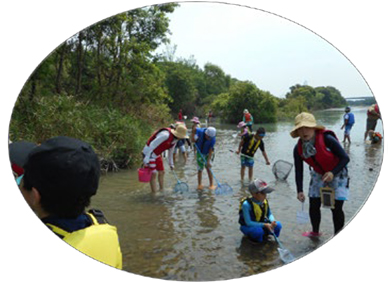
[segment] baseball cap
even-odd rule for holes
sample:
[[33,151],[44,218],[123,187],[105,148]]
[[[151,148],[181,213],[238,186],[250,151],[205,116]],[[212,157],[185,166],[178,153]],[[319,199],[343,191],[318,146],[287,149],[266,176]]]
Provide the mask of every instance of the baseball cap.
[[212,138],[216,136],[216,129],[213,127],[208,127],[205,132],[206,135]]
[[80,140],[68,137],[61,136],[52,138],[39,145],[32,149],[24,166],[24,180],[26,187],[31,186],[36,188],[42,195],[59,196],[73,196],[75,197],[83,195],[91,196],[96,193],[98,186],[100,174],[100,165],[98,157],[90,145]]
[[15,177],[19,177],[20,176],[24,173],[24,169],[23,168],[27,160],[28,155],[32,150],[32,149],[36,147],[36,144],[31,142],[25,141],[18,141],[10,144],[9,145],[9,156],[13,173],[14,173]]
[[262,180],[258,179],[255,179],[254,181],[249,184],[248,189],[251,192],[249,193],[255,194],[260,192],[265,194],[270,193],[274,191],[274,189],[268,186],[267,183]]

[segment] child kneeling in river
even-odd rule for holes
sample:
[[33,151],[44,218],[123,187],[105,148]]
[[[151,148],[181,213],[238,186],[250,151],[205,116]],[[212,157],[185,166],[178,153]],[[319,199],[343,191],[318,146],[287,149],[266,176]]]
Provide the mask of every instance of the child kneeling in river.
[[281,222],[276,221],[270,209],[269,203],[267,199],[267,194],[275,190],[269,187],[264,181],[257,179],[250,183],[248,189],[251,194],[251,197],[247,197],[241,200],[239,212],[239,224],[241,225],[240,229],[244,235],[245,235],[250,239],[257,242],[262,242],[266,236],[273,232],[278,237],[282,228]]

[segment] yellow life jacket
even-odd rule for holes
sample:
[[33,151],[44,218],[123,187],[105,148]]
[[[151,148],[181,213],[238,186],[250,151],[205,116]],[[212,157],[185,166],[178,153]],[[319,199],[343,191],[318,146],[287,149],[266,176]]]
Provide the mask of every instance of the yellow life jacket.
[[92,213],[88,212],[87,214],[92,220],[93,224],[86,228],[72,232],[68,232],[54,225],[47,223],[46,224],[53,232],[63,237],[63,240],[78,250],[87,255],[106,264],[119,269],[122,269],[122,256],[116,227],[109,224],[105,221],[105,223],[99,219],[99,222]]
[[242,225],[246,225],[244,219],[242,209],[243,202],[247,200],[251,206],[252,210],[250,214],[252,222],[253,221],[260,222],[264,222],[265,218],[267,217],[269,205],[267,200],[266,198],[262,204],[263,205],[260,205],[252,200],[252,199],[248,197],[245,197],[241,199],[240,203],[239,212],[240,216],[239,223]]
[[260,139],[256,140],[254,136],[256,135],[254,134],[250,134],[250,135],[244,138],[244,142],[242,150],[242,154],[247,155],[251,157],[253,157],[259,147],[261,143],[261,141]]

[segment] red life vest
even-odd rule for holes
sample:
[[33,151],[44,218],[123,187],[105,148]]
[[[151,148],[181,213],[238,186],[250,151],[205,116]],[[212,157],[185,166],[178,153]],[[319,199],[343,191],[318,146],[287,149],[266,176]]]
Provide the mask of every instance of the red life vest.
[[251,115],[252,114],[248,113],[243,114],[245,115],[245,121],[246,123],[251,121]]
[[367,111],[367,115],[372,118],[378,119],[378,115],[380,115],[380,112],[377,104],[373,104],[375,105],[370,106]]
[[153,133],[153,134],[149,139],[146,144],[149,146],[151,142],[155,139],[158,133],[165,130],[169,132],[169,138],[156,147],[153,152],[154,152],[155,155],[159,155],[166,150],[172,147],[173,146],[172,142],[174,141],[174,136],[171,132],[171,129],[169,128],[163,128],[159,130]]
[[337,139],[335,133],[329,130],[317,130],[315,134],[315,144],[316,154],[312,157],[305,159],[303,156],[302,143],[301,138],[298,142],[298,152],[302,159],[314,169],[317,173],[323,174],[329,171],[333,170],[338,163],[340,159],[336,156],[328,149],[326,147],[324,139],[324,133],[328,133],[332,135]]

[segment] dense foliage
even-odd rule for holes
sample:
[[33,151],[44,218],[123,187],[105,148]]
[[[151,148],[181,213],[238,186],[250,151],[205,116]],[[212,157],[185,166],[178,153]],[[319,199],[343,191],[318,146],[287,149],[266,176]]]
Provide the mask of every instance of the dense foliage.
[[167,13],[173,12],[177,4],[163,4],[130,11],[107,19],[85,29],[63,43],[44,60],[33,73],[23,88],[14,109],[10,127],[10,140],[24,139],[39,143],[52,136],[63,135],[75,137],[90,142],[105,160],[115,160],[115,165],[133,164],[140,156],[140,151],[150,133],[157,127],[169,123],[171,119],[168,103],[172,100],[164,85],[165,76],[155,63],[155,57],[152,53],[161,44],[167,42],[168,22]]
[[179,110],[183,110],[184,115],[203,117],[210,111],[223,122],[236,123],[241,121],[244,109],[248,109],[253,115],[256,124],[290,118],[302,111],[344,106],[346,102],[337,89],[331,86],[314,88],[309,86],[296,85],[292,86],[284,99],[277,98],[270,93],[259,89],[254,83],[247,81],[240,81],[225,73],[221,67],[209,62],[202,68],[197,65],[193,56],[189,59],[175,58],[175,47],[162,54],[156,53],[157,47],[165,43],[168,48],[169,21],[167,14],[172,13],[178,4],[170,3],[129,11],[104,20],[81,31],[54,50],[36,69],[23,87],[14,109],[10,127],[10,140],[27,140],[39,143],[52,136],[65,135],[81,139],[90,143],[100,155],[107,170],[134,165],[139,161],[141,149],[149,136],[156,128],[168,125],[176,118]]

